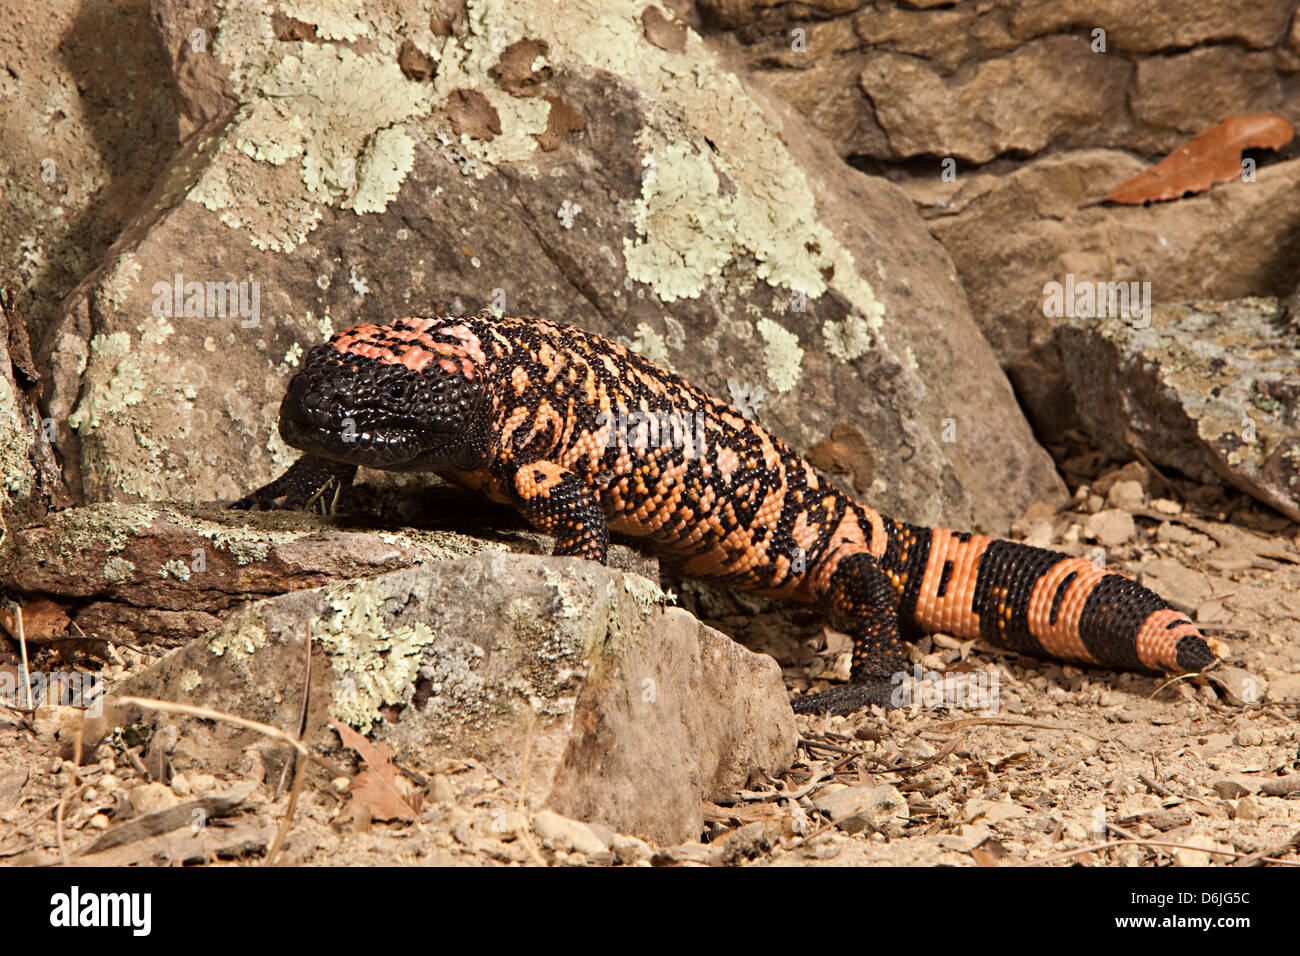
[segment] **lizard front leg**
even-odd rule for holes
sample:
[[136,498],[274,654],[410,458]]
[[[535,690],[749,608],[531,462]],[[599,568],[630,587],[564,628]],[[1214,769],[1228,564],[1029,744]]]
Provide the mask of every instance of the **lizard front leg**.
[[558,556],[579,556],[607,564],[608,530],[605,516],[591,487],[566,468],[548,461],[539,461],[520,466],[514,472],[509,483],[511,502],[534,528],[555,538],[554,554]]
[[243,510],[294,510],[303,508],[332,480],[337,483],[337,492],[330,494],[330,505],[349,489],[357,472],[357,465],[323,459],[305,453],[276,479],[231,504],[229,508]]
[[834,572],[822,601],[832,624],[852,636],[854,642],[850,683],[819,694],[807,695],[794,701],[793,708],[797,713],[817,712],[844,715],[875,703],[887,709],[898,704],[892,700],[897,684],[897,675],[906,670],[906,644],[899,632],[899,605],[897,593],[873,556],[867,552],[844,557]]

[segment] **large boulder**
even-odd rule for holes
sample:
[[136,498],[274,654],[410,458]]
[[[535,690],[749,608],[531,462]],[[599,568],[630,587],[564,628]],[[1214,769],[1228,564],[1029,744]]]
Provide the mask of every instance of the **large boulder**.
[[[783,773],[795,756],[796,728],[777,663],[749,651],[670,605],[655,583],[637,575],[583,561],[496,552],[443,561],[254,602],[203,638],[173,652],[123,683],[115,693],[203,706],[291,731],[299,724],[306,638],[313,640],[310,701],[303,740],[337,749],[330,721],[351,725],[392,746],[401,760],[443,752],[480,759],[529,798],[534,809],[545,808],[666,844],[698,839],[704,823],[702,800],[731,803],[752,778]],[[174,765],[237,768],[246,762],[245,749],[268,743],[254,732],[229,724],[185,718],[172,735]]]
[[[1003,528],[1033,500],[1059,497],[1063,488],[973,322],[951,263],[897,188],[844,167],[832,147],[780,99],[750,89],[695,33],[645,3],[476,0],[463,7],[412,0],[351,6],[232,0],[216,14],[197,0],[159,0],[155,11],[188,124],[202,124],[104,267],[71,298],[45,346],[55,376],[48,402],[71,486],[86,499],[210,500],[234,497],[283,469],[294,457],[274,428],[281,391],[305,350],[342,326],[420,312],[476,312],[484,307],[545,316],[615,337],[740,407],[804,452],[846,427],[869,451],[842,480],[879,506],[913,520]],[[183,48],[196,30],[212,40],[203,53]]]

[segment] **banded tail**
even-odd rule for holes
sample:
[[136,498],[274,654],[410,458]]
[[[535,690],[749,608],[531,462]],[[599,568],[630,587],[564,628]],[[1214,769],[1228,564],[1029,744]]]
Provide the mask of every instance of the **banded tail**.
[[895,674],[904,669],[904,643],[937,630],[964,639],[982,638],[996,646],[1035,656],[1127,669],[1196,674],[1217,665],[1221,655],[1186,615],[1129,577],[1085,559],[1037,547],[966,532],[926,528],[882,518],[888,542],[881,556],[851,555],[839,561],[823,599],[831,615],[855,638],[851,684],[795,700],[795,710],[846,713],[868,703],[887,704]]
[[902,616],[926,632],[941,631],[966,639],[980,637],[997,646],[1031,655],[1123,668],[1187,674],[1204,670],[1218,660],[1218,654],[1193,622],[1163,599],[1124,574],[1104,568],[1092,561],[1029,545],[944,529],[917,529],[914,563],[921,566],[919,585],[911,594],[900,594]]

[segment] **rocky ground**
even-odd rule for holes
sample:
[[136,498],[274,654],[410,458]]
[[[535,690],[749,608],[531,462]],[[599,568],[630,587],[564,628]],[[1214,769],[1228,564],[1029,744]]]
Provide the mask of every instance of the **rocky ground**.
[[[1295,0],[1163,2],[1159,0],[806,0],[350,0],[65,0],[0,3],[0,752],[0,863],[612,864],[1297,865],[1300,833],[1300,321],[1300,143],[1246,151],[1242,176],[1170,202],[1119,207],[1100,198],[1220,119],[1268,110],[1282,127],[1300,120],[1300,14]],[[1223,643],[1227,666],[1201,680],[1079,670],[936,635],[916,647],[916,705],[844,718],[794,717],[788,698],[847,678],[849,643],[812,613],[679,581],[625,541],[607,569],[552,558],[515,515],[426,482],[371,475],[341,514],[244,514],[214,507],[266,482],[295,457],[274,428],[281,395],[305,350],[358,320],[487,308],[548,317],[613,337],[762,421],[843,489],[905,520],[990,532],[1100,560],[1151,585]],[[26,676],[60,674],[107,692],[102,715],[26,700]],[[1051,307],[1051,287],[1145,289],[1133,314],[1099,316]]]
[[[1300,599],[1300,540],[1283,521],[1237,495],[1183,482],[1167,485],[1137,462],[1076,487],[1071,508],[1033,507],[1015,529],[1023,539],[1085,555],[1102,546],[1111,564],[1160,589],[1228,646],[1230,666],[1217,681],[1180,681],[1043,663],[937,634],[916,648],[915,662],[926,672],[995,678],[990,697],[951,707],[918,696],[917,706],[845,717],[797,717],[799,746],[788,772],[752,780],[724,805],[703,800],[700,839],[659,844],[537,808],[525,798],[528,774],[434,749],[397,762],[331,745],[293,781],[290,744],[268,737],[231,766],[226,748],[199,725],[162,727],[163,748],[133,738],[131,726],[75,759],[75,721],[64,708],[42,708],[30,716],[9,709],[0,737],[7,772],[0,793],[0,858],[13,865],[57,862],[246,864],[265,861],[319,864],[599,865],[1040,864],[1174,865],[1300,863]],[[791,690],[821,687],[847,672],[847,639],[797,611],[756,616],[733,598],[687,585],[680,599],[717,626],[778,657]],[[32,670],[60,669],[76,662],[101,676],[110,692],[155,666],[163,648],[71,640],[33,649]],[[367,768],[402,809],[398,816],[373,789],[358,796],[350,779]],[[6,646],[2,674],[17,676],[18,656]]]

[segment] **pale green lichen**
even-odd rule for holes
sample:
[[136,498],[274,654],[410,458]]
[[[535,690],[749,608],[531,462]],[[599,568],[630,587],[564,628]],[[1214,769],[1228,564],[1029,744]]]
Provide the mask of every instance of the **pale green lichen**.
[[346,0],[281,0],[281,10],[286,16],[313,24],[320,38],[333,40],[356,40],[367,34],[368,25],[358,5]]
[[142,272],[142,265],[133,253],[128,252],[118,257],[106,275],[100,286],[101,295],[115,308],[119,308],[132,292]]
[[641,196],[634,207],[633,224],[639,239],[624,238],[624,255],[629,277],[653,286],[662,301],[699,296],[710,276],[718,275],[732,258],[737,239],[733,198],[719,197],[720,181],[709,158],[695,153],[685,144],[672,143],[662,150],[647,156],[643,162],[646,168]]
[[166,318],[160,316],[145,321],[137,330],[141,336],[141,344],[147,346],[156,346],[161,344],[175,332],[174,328]]
[[[191,360],[177,359],[155,346],[174,332],[166,318],[150,316],[139,326],[140,342],[134,345],[131,334],[122,330],[92,337],[85,381],[78,404],[68,418],[69,425],[81,434],[84,456],[97,462],[104,482],[124,492],[149,499],[168,498],[162,452],[150,436],[157,433],[160,414],[178,440],[187,438],[194,418],[194,378],[202,374]],[[133,451],[143,450],[147,466],[126,462],[118,444],[123,433],[134,436]]]
[[[223,12],[213,52],[229,69],[232,86],[243,104],[210,163],[186,197],[216,212],[230,226],[248,229],[252,243],[260,248],[287,252],[303,241],[320,219],[325,205],[341,205],[361,213],[382,211],[395,196],[414,161],[414,143],[401,127],[403,121],[428,113],[433,105],[426,85],[406,78],[394,58],[403,12],[383,3],[368,11],[364,5],[294,5],[295,17],[315,26],[320,39],[370,40],[379,48],[361,53],[329,43],[277,41],[258,0],[230,0]],[[420,38],[429,49],[437,48],[431,34]]]
[[[87,551],[111,554],[122,551],[133,537],[150,528],[158,514],[153,508],[140,505],[98,503],[51,513],[42,521],[52,540],[59,542],[58,556],[62,559]],[[128,567],[131,562],[123,561]]]
[[134,563],[118,556],[112,556],[106,562],[102,575],[104,579],[113,584],[121,584],[131,579],[135,570]]
[[[321,316],[316,325],[322,340],[327,340],[331,338],[334,333],[334,329],[333,320],[326,314]],[[309,312],[308,319],[310,321],[311,317]]]
[[358,187],[351,197],[343,201],[342,207],[351,209],[358,214],[381,212],[396,197],[401,184],[414,165],[415,143],[402,129],[390,127],[377,132],[363,152],[357,171]]
[[196,669],[190,668],[183,670],[180,679],[180,687],[183,692],[190,693],[202,684],[202,676]]
[[647,615],[668,604],[668,595],[658,585],[641,575],[625,572],[622,576],[623,589],[632,597],[641,613]]
[[236,660],[245,659],[267,644],[268,636],[264,627],[257,623],[257,618],[250,608],[235,616],[208,640],[208,648],[215,656],[227,656]]
[[159,576],[166,579],[169,575],[181,581],[188,581],[191,575],[191,569],[185,562],[178,559],[173,559],[166,562],[160,567],[158,572]]
[[769,380],[778,393],[790,392],[797,383],[803,355],[803,351],[796,335],[772,320],[765,318],[758,323],[758,331],[765,341],[764,360],[766,370]]
[[870,327],[860,315],[852,314],[837,322],[829,319],[824,322],[822,329],[828,351],[840,361],[852,361],[872,349],[873,339]]
[[382,606],[388,596],[376,594],[369,582],[360,582],[330,590],[329,604],[334,613],[311,622],[312,635],[328,652],[337,678],[330,712],[335,718],[364,730],[382,718],[381,707],[409,701],[419,669],[422,649],[434,641],[433,631],[423,622],[393,627],[383,618]]
[[131,337],[126,331],[95,335],[90,342],[90,365],[112,370],[112,376],[105,387],[88,390],[77,407],[69,418],[69,425],[79,431],[98,428],[118,413],[141,402],[145,394],[145,383],[139,372],[139,361],[131,355]]
[[632,350],[672,371],[668,349],[664,339],[648,323],[642,322],[638,324],[636,335],[629,344]]
[[31,464],[31,455],[34,439],[30,422],[25,422],[18,403],[18,394],[11,379],[6,376],[0,378],[0,475],[3,479],[0,497],[5,504],[23,504],[30,496],[35,486],[35,472]]

